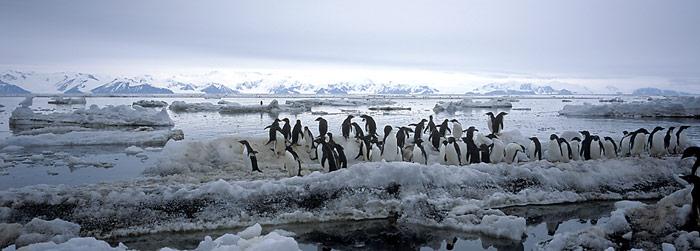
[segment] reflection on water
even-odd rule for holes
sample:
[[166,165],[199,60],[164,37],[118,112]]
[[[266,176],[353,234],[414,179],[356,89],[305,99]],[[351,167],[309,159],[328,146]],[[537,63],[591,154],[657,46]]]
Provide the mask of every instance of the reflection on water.
[[[473,233],[468,233],[446,229],[440,229],[408,224],[395,223],[387,219],[372,220],[280,225],[262,227],[264,231],[280,229],[295,233],[295,238],[303,250],[495,250],[534,250],[542,243],[551,239],[554,234],[576,231],[593,225],[602,217],[609,216],[614,209],[614,201],[595,201],[583,203],[513,207],[500,209],[506,213],[526,218],[527,222],[527,235],[522,242],[515,242],[511,240],[494,238]],[[155,250],[162,247],[168,247],[182,249],[193,249],[208,235],[215,238],[226,233],[235,233],[243,229],[222,229],[205,231],[165,233],[121,238],[110,240],[113,244],[122,242],[129,247],[144,250]]]

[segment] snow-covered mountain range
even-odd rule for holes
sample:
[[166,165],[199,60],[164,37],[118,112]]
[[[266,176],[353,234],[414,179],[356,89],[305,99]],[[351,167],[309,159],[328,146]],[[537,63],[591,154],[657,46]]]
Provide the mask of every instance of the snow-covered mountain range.
[[[242,94],[324,94],[328,95],[361,94],[415,95],[440,94],[508,95],[562,95],[585,94],[621,94],[617,87],[607,86],[601,89],[592,90],[584,86],[558,82],[540,84],[515,82],[479,84],[455,83],[437,85],[429,83],[415,83],[397,82],[364,78],[349,80],[318,80],[311,77],[292,77],[287,75],[256,72],[225,72],[213,71],[202,74],[184,74],[163,76],[143,75],[136,76],[110,75],[68,72],[44,73],[25,71],[8,70],[0,73],[0,95],[47,94],[98,94],[102,95],[117,94],[206,94],[219,95]],[[687,94],[677,92],[652,88],[643,88],[634,91],[633,94],[642,95],[682,95]]]

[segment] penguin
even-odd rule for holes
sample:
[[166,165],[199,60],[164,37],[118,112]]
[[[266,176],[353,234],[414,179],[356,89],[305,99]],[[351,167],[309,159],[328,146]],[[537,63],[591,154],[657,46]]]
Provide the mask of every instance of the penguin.
[[281,132],[286,140],[290,140],[291,138],[291,127],[290,120],[287,118],[283,118],[282,121],[286,122],[282,128]]
[[396,133],[391,126],[385,126],[385,136],[381,150],[382,159],[388,162],[397,161],[401,161],[401,152],[397,144],[397,140]]
[[447,119],[445,119],[439,127],[439,130],[441,137],[446,137],[446,133],[449,131],[451,133],[452,133],[451,130],[448,125],[449,120]]
[[[414,146],[413,153],[411,158],[411,162],[414,163],[418,163],[427,165],[427,155],[422,145],[423,140],[419,138],[414,142]],[[418,133],[418,130],[415,132]]]
[[286,148],[285,155],[284,168],[288,173],[290,177],[297,176],[302,176],[301,173],[301,162],[298,155],[293,149],[291,145],[287,145]]
[[370,161],[370,153],[372,148],[372,144],[369,136],[363,137],[356,136],[360,143],[358,155],[354,158],[356,159],[360,158],[361,156],[363,161]]
[[536,137],[532,137],[528,139],[532,140],[531,141],[530,144],[528,148],[528,156],[530,159],[537,160],[542,160],[542,151],[541,144],[538,138]]
[[433,120],[433,116],[431,115],[429,115],[429,119],[427,127],[424,130],[424,134],[427,131],[431,132],[434,130],[432,129],[437,129],[435,124]]
[[399,127],[397,133],[397,145],[401,148],[403,149],[407,140],[410,138],[410,132],[413,132],[413,130],[407,127]]
[[628,157],[630,153],[630,145],[631,133],[630,133],[627,131],[623,131],[623,137],[620,142],[620,156],[624,157]]
[[452,124],[452,130],[451,132],[453,137],[454,137],[457,139],[461,139],[463,131],[462,129],[462,125],[460,124],[458,120],[454,119],[451,120]]
[[522,152],[524,148],[520,145],[516,143],[510,143],[506,145],[505,150],[505,162],[509,164],[516,163],[518,162],[518,158],[517,156],[518,152]]
[[372,117],[368,115],[361,115],[362,121],[365,121],[365,131],[367,132],[367,136],[368,135],[376,136],[377,134],[376,129],[377,131],[376,123]]
[[698,217],[700,209],[700,177],[693,174],[689,175],[685,175],[680,177],[682,179],[693,185],[693,188],[691,192],[692,201],[691,204],[691,209],[688,217],[690,218],[686,224],[690,226],[697,226],[698,222]]
[[244,158],[246,165],[251,168],[252,172],[263,172],[258,168],[256,155],[258,152],[254,150],[253,150],[248,141],[244,140],[241,140],[238,142],[244,146],[243,153],[243,155],[247,157],[245,158]]
[[646,129],[642,128],[641,128],[636,131],[631,133],[629,146],[630,144],[630,155],[634,157],[637,156],[637,157],[641,156],[641,155],[644,150],[646,146],[647,136],[649,133]]
[[466,132],[466,138],[468,138],[473,141],[474,139],[474,132],[476,132],[480,131],[473,126],[471,126],[462,132]]
[[605,149],[602,142],[599,137],[600,136],[594,135],[589,137],[591,138],[590,145],[590,159],[596,160],[601,158],[604,154]]
[[415,142],[419,139],[421,139],[422,142],[422,134],[423,134],[425,130],[424,126],[427,121],[426,119],[422,119],[420,122],[413,124],[409,124],[409,126],[413,126],[415,127],[414,131],[414,135],[413,140]]
[[676,139],[677,141],[676,148],[675,152],[678,153],[682,152],[686,149],[685,148],[689,146],[689,140],[685,131],[686,129],[690,127],[691,126],[680,126],[676,132]]
[[440,147],[441,137],[439,132],[437,129],[433,129],[435,130],[432,130],[430,135],[429,138],[429,142],[430,140],[432,147],[433,145],[433,149],[437,151]]
[[318,140],[319,141],[318,150],[320,150],[320,153],[317,153],[320,155],[319,160],[321,166],[325,172],[330,172],[338,170],[337,165],[336,157],[335,156],[336,154],[333,148],[332,144],[324,140],[320,136]]
[[618,147],[614,140],[610,137],[606,136],[603,141],[603,147],[605,155],[605,158],[610,159],[618,158],[617,157]]
[[355,122],[351,122],[352,130],[353,130],[355,134],[355,138],[364,138],[365,136],[361,127]]
[[269,137],[268,142],[264,145],[268,145],[272,142],[275,142],[277,137],[276,136],[277,131],[280,130],[279,124],[280,120],[279,119],[275,119],[271,125],[267,126],[264,128],[265,130],[269,129]]
[[295,124],[292,130],[291,135],[291,144],[296,145],[300,145],[299,142],[300,144],[299,140],[304,138],[303,132],[302,129],[301,120],[299,120],[297,119]]
[[462,165],[467,164],[470,162],[468,161],[469,157],[468,155],[469,155],[467,143],[461,138],[455,138],[455,144],[459,147],[460,151],[460,161]]
[[487,112],[489,113],[484,114],[489,116],[489,120],[487,121],[488,126],[491,131],[492,134],[497,134],[497,135],[501,133],[504,127],[503,120],[504,120],[504,116],[509,114],[505,112],[501,112],[496,115],[496,116],[491,112]]
[[[466,157],[464,160],[465,163],[473,164],[481,162],[480,157],[481,157],[480,150],[474,141],[472,137],[467,136],[467,137],[462,138],[463,142],[465,142],[466,146]],[[469,136],[469,131],[468,134]]]
[[692,146],[685,149],[682,155],[681,160],[689,157],[695,157],[696,159],[693,165],[690,175],[696,175],[697,168],[700,166],[700,147],[694,146]]
[[461,150],[454,137],[450,137],[447,139],[447,143],[445,147],[445,162],[450,165],[461,165]]
[[580,149],[581,156],[583,160],[590,160],[591,158],[591,143],[592,139],[590,133],[587,131],[580,131],[581,135],[583,135],[583,140],[581,144],[581,151]]
[[308,127],[306,126],[304,126],[304,135],[303,139],[305,140],[304,146],[307,152],[308,153],[310,153],[314,148],[315,150],[314,143],[314,138],[312,133]]
[[378,141],[375,139],[372,143],[371,141],[372,147],[370,153],[370,161],[373,162],[377,162],[381,161],[381,148]]
[[648,142],[647,142],[650,155],[650,156],[659,157],[664,156],[666,153],[666,149],[664,144],[664,140],[665,136],[660,132],[666,128],[664,128],[657,126],[652,131],[649,137],[648,138]]
[[344,148],[339,144],[333,144],[335,154],[337,157],[336,156],[337,166],[339,168],[347,168],[347,160],[346,156],[344,152]]
[[557,140],[559,144],[561,150],[560,161],[564,163],[568,163],[572,158],[571,149],[570,145],[567,140],[562,138],[558,138]]
[[675,143],[676,141],[674,131],[675,127],[669,127],[664,138],[664,149],[665,147],[667,153],[674,153],[675,147]]
[[493,142],[490,150],[490,156],[489,158],[491,163],[499,163],[503,161],[504,159],[505,150],[505,146],[503,142],[495,135],[491,134],[486,137],[489,137],[492,141]]
[[352,115],[348,115],[344,121],[342,122],[341,127],[342,136],[347,140],[349,138],[350,134],[352,121],[351,120],[355,117]]
[[558,137],[555,133],[550,135],[550,140],[548,146],[546,158],[549,162],[557,162],[561,160],[562,154],[561,145],[559,144]]
[[572,161],[573,160],[578,161],[582,159],[580,152],[581,150],[581,139],[578,137],[573,137],[569,143],[571,148]]
[[314,121],[318,121],[319,123],[319,137],[324,137],[328,132],[328,123],[324,118],[320,117],[319,117]]
[[491,163],[490,158],[490,150],[491,146],[485,144],[481,144],[479,147],[479,152],[480,150],[481,156],[480,161],[484,163]]

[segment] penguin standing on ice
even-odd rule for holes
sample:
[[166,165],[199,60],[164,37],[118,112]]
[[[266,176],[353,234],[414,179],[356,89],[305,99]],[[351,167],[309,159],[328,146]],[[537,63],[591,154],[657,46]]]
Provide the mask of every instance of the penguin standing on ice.
[[489,116],[488,124],[487,122],[489,129],[490,129],[492,134],[500,134],[502,131],[504,127],[504,116],[509,114],[505,112],[501,112],[494,116],[493,112],[489,112],[485,114]]
[[669,127],[667,130],[666,134],[664,137],[664,149],[665,147],[667,153],[674,153],[675,147],[675,141],[676,143],[674,131],[675,127]]
[[377,139],[375,137],[371,142],[372,145],[370,153],[370,161],[374,162],[378,162],[381,161],[381,146]]
[[432,130],[429,137],[429,142],[430,140],[432,147],[433,145],[434,150],[438,150],[440,147],[441,137],[439,132],[437,129],[433,129],[435,130]]
[[290,177],[297,176],[301,176],[301,162],[298,155],[293,149],[291,145],[287,145],[286,148],[285,154],[284,169],[287,170]]
[[344,152],[344,148],[339,144],[335,144],[333,145],[336,156],[337,166],[339,168],[347,168],[347,160],[346,156]]
[[360,139],[365,137],[365,136],[362,129],[361,128],[356,122],[352,122],[351,125],[353,127],[352,131],[353,130],[355,134],[355,138],[356,138]]
[[421,138],[422,141],[422,134],[423,134],[425,130],[424,125],[425,127],[425,122],[427,122],[427,120],[426,119],[422,119],[420,122],[413,124],[409,124],[409,126],[413,126],[415,127],[414,131],[414,135],[413,140],[414,142]]
[[604,140],[603,145],[605,156],[608,160],[609,159],[617,158],[618,147],[614,140],[610,137],[605,136],[603,142]]
[[620,141],[620,145],[619,146],[620,150],[620,154],[619,155],[623,157],[628,157],[630,153],[630,141],[632,134],[627,131],[623,131],[623,137]]
[[491,163],[490,158],[490,146],[485,144],[481,144],[479,147],[479,150],[481,154],[481,159],[480,157],[481,162],[486,163]]
[[454,119],[451,120],[452,124],[452,130],[451,132],[453,137],[454,137],[457,139],[461,139],[462,133],[463,133],[462,126],[459,122],[458,120]]
[[656,157],[660,157],[666,154],[666,149],[664,144],[664,140],[665,136],[661,131],[665,129],[664,128],[657,126],[652,131],[649,137],[648,138],[648,142],[647,142],[650,155]]
[[302,129],[301,121],[297,119],[295,125],[292,130],[291,135],[291,144],[294,145],[299,145],[300,141],[299,143],[300,138],[303,139],[304,137]]
[[285,123],[281,131],[286,141],[291,139],[291,126],[290,121],[288,118],[284,118],[281,120],[285,122]]
[[573,137],[569,143],[571,148],[572,160],[573,160],[577,161],[582,159],[580,152],[581,150],[581,139],[578,137]]
[[549,141],[546,159],[550,162],[556,162],[560,161],[562,154],[561,145],[559,144],[558,137],[556,134],[551,134],[550,137],[550,141]]
[[304,126],[304,142],[305,140],[304,146],[307,152],[308,153],[310,153],[314,148],[315,150],[314,143],[314,138],[312,133],[308,127],[306,126]]
[[533,160],[542,160],[542,151],[541,144],[538,138],[536,137],[535,137],[528,138],[531,140],[530,144],[528,148],[528,157]]
[[516,163],[518,162],[518,158],[517,156],[518,152],[523,152],[524,150],[522,146],[516,143],[509,143],[505,148],[505,162],[509,164]]
[[629,147],[630,145],[630,155],[634,157],[635,156],[640,157],[643,152],[646,146],[647,137],[646,135],[650,133],[645,129],[641,128],[636,131],[631,133]]
[[689,157],[695,157],[696,159],[694,163],[691,171],[691,175],[696,175],[697,168],[700,167],[700,147],[694,146],[690,147],[688,147],[683,153],[681,159],[682,160]]
[[280,129],[279,124],[280,120],[279,119],[275,119],[271,125],[265,127],[264,129],[269,129],[269,139],[267,143],[264,145],[268,145],[272,142],[276,141],[277,137],[276,138],[276,133],[279,131],[281,131],[281,127]]
[[454,165],[461,165],[461,150],[454,137],[449,137],[447,140],[447,144],[445,147],[445,161],[447,164]]
[[[461,139],[463,140],[463,141],[466,145],[466,157],[463,162],[467,163],[472,164],[481,162],[480,157],[481,157],[480,150],[476,144],[473,139],[473,137],[469,137],[469,128],[468,131],[468,136]],[[474,127],[469,127],[472,128]],[[473,135],[473,130],[472,133]]]
[[363,161],[370,161],[370,153],[372,148],[372,144],[369,136],[362,137],[356,136],[356,137],[360,142],[359,150],[358,155],[354,158],[357,159],[361,157]]
[[591,143],[592,139],[590,133],[587,131],[580,131],[581,135],[583,135],[583,140],[581,144],[581,155],[583,160],[590,160],[591,158]]
[[437,129],[436,126],[436,125],[433,120],[433,116],[431,115],[429,115],[429,119],[427,127],[424,130],[424,134],[426,131],[431,132],[435,129]]
[[367,133],[367,135],[376,136],[377,134],[376,130],[377,130],[376,122],[375,121],[371,116],[367,115],[361,115],[362,120],[365,121],[365,130]]
[[328,123],[323,117],[319,117],[314,121],[318,121],[319,123],[319,137],[324,137],[328,132]]
[[331,144],[322,140],[319,141],[321,141],[319,147],[321,151],[321,156],[319,157],[320,161],[320,163],[325,172],[330,172],[338,170],[337,163],[335,156],[335,153]]
[[684,151],[687,146],[688,148],[689,142],[686,131],[684,131],[690,127],[691,126],[680,126],[678,130],[676,132],[676,138],[677,142],[676,147],[676,153],[679,153]]
[[591,159],[595,160],[600,159],[604,154],[605,149],[602,142],[599,137],[600,136],[594,135],[589,137],[591,138],[590,145],[590,155]]
[[381,152],[382,159],[388,162],[395,161],[401,161],[401,152],[397,144],[397,140],[396,133],[392,128],[393,127],[386,125],[384,131],[385,131],[385,135]]
[[451,130],[448,125],[449,120],[447,119],[445,119],[439,127],[439,130],[441,137],[446,137],[446,133],[449,131],[451,133],[452,133]]
[[397,144],[399,147],[399,148],[403,149],[408,138],[409,140],[410,136],[410,132],[413,132],[413,130],[407,127],[400,127],[397,132],[396,134],[397,140]]
[[427,155],[422,145],[423,140],[419,138],[414,142],[414,146],[413,153],[411,158],[411,162],[416,163],[424,164],[427,165]]
[[244,158],[246,165],[251,168],[253,172],[257,171],[258,172],[262,172],[258,167],[256,155],[258,152],[254,150],[253,149],[250,145],[248,141],[244,140],[239,141],[244,147],[243,151],[243,155],[247,157],[245,158]]
[[351,129],[352,118],[354,118],[354,116],[352,115],[348,115],[344,121],[342,122],[341,127],[342,136],[347,140],[349,138]]
[[679,177],[693,185],[693,188],[691,192],[692,200],[691,207],[691,211],[688,217],[690,218],[686,225],[697,227],[698,222],[698,218],[700,211],[700,177],[693,174],[690,175],[686,175]]
[[560,161],[566,163],[567,163],[572,159],[572,155],[571,153],[572,149],[571,149],[570,145],[567,140],[562,138],[561,138],[556,139],[558,140],[560,146],[561,152]]
[[499,163],[503,161],[504,159],[505,150],[505,146],[503,142],[495,135],[490,133],[487,137],[491,139],[493,143],[492,144],[490,151],[490,159],[491,163]]

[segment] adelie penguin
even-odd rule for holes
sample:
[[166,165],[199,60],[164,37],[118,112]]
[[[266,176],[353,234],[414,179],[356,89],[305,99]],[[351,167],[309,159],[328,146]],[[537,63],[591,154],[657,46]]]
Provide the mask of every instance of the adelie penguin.
[[352,122],[351,125],[355,134],[355,138],[364,138],[365,136],[363,131],[360,126],[356,122]]
[[290,177],[297,176],[302,176],[301,173],[301,160],[300,160],[298,155],[293,149],[291,145],[287,145],[286,148],[285,154],[284,167],[287,171]]
[[258,167],[256,155],[257,151],[253,150],[248,141],[244,140],[239,141],[243,146],[243,155],[245,156],[244,161],[249,168],[254,172],[256,171],[258,172],[262,172]]
[[372,117],[368,115],[362,115],[360,116],[365,123],[365,130],[367,133],[367,135],[376,136],[377,136],[377,131],[376,133],[377,128],[376,123]]
[[454,119],[451,120],[452,124],[452,136],[456,138],[456,139],[460,139],[462,136],[463,131],[462,126],[459,122],[458,120]]
[[427,154],[424,149],[422,145],[422,139],[418,139],[414,142],[414,146],[413,153],[411,158],[411,162],[416,163],[424,164],[427,165]]
[[449,131],[451,133],[452,133],[450,128],[449,127],[449,120],[447,119],[445,119],[439,127],[439,130],[441,137],[446,137],[446,133]]
[[631,135],[632,134],[627,131],[623,131],[623,137],[620,142],[619,149],[620,147],[620,153],[619,155],[623,157],[628,157],[630,153],[630,146],[629,142],[630,142]]
[[314,143],[314,139],[313,134],[307,126],[305,126],[304,129],[304,137],[303,135],[304,141],[305,141],[304,146],[307,152],[307,153],[311,153],[311,151],[315,149]]
[[557,140],[558,140],[561,151],[560,161],[564,163],[568,163],[572,158],[571,152],[572,150],[567,140],[562,138],[558,138]]
[[643,152],[646,146],[647,136],[649,133],[646,129],[642,128],[641,128],[636,131],[631,133],[629,147],[630,145],[630,155],[633,157],[640,157]]
[[300,145],[300,139],[304,139],[304,133],[303,135],[301,120],[299,120],[297,119],[295,124],[292,130],[291,135],[291,144],[294,145]]
[[344,148],[339,144],[335,144],[333,145],[336,156],[337,166],[339,168],[347,168],[347,160],[346,156],[344,152]]
[[542,149],[541,144],[538,138],[536,137],[535,137],[528,138],[531,140],[530,144],[528,148],[528,157],[533,160],[542,160]]
[[689,220],[686,224],[695,228],[697,228],[698,221],[698,217],[700,212],[700,177],[692,174],[690,175],[686,175],[679,177],[682,179],[693,185],[693,188],[691,192],[692,200],[691,205],[691,209],[689,215]]
[[381,149],[381,155],[384,160],[388,162],[395,161],[401,161],[402,156],[399,146],[398,148],[396,133],[392,128],[393,127],[386,125],[384,131],[385,131],[385,135],[382,148]]
[[281,121],[276,119],[274,123],[264,129],[269,129],[269,139],[266,145],[271,144],[269,143],[274,143],[274,148],[270,149],[274,152],[279,155],[283,154],[285,147],[285,142],[286,140],[278,123],[278,122]]
[[525,150],[523,146],[516,143],[509,143],[505,148],[505,162],[509,164],[516,163],[518,162],[518,152],[523,152],[523,154]]
[[603,143],[597,135],[590,136],[591,139],[590,144],[590,155],[591,159],[595,160],[600,159],[604,156],[605,152],[605,149]]
[[652,131],[649,137],[647,142],[650,155],[654,157],[660,157],[665,155],[666,153],[666,149],[664,143],[664,139],[665,135],[661,132],[664,128],[657,126]]
[[569,143],[571,148],[572,160],[578,161],[582,159],[581,154],[581,139],[578,137],[573,137]]
[[315,121],[318,121],[319,123],[319,137],[324,137],[328,132],[328,125],[327,121],[323,118],[322,117],[318,117]]
[[608,159],[612,159],[617,158],[618,147],[614,140],[610,137],[605,136],[603,141],[603,145],[605,156]]
[[433,120],[433,116],[431,115],[429,115],[429,119],[427,127],[424,129],[424,133],[427,132],[431,132],[435,129],[437,129],[436,126],[436,125]]
[[341,127],[342,136],[347,140],[349,138],[352,127],[352,119],[355,117],[352,115],[348,115],[344,121],[342,122]]
[[502,131],[504,127],[504,116],[509,114],[505,112],[501,112],[494,116],[493,112],[489,112],[485,114],[489,116],[488,124],[488,127],[491,131],[492,134],[500,134]]
[[276,133],[282,129],[279,126],[280,119],[275,119],[271,125],[265,127],[264,129],[269,129],[269,139],[267,143],[264,145],[268,145],[272,142],[276,141],[277,137],[276,138]]
[[559,142],[559,137],[555,134],[551,134],[547,152],[547,155],[546,159],[550,162],[557,162],[561,160],[562,156],[562,151],[561,146]]
[[399,148],[403,149],[408,138],[409,140],[410,136],[410,132],[413,132],[413,130],[407,127],[400,127],[397,132],[396,134],[397,140],[397,144],[399,147]]
[[687,136],[687,132],[685,130],[689,128],[691,126],[680,126],[676,132],[676,138],[677,142],[675,152],[678,153],[683,152],[685,148],[689,146],[689,141]]
[[422,134],[423,134],[425,130],[424,126],[427,121],[426,119],[422,119],[420,122],[413,124],[409,124],[409,126],[413,126],[415,127],[414,131],[414,135],[413,140],[415,142],[419,139],[423,140],[422,139]]
[[321,166],[325,172],[330,172],[338,170],[336,155],[337,154],[334,149],[333,143],[328,142],[326,137],[320,137],[316,140],[318,144],[318,149],[317,149],[319,157],[319,161]]
[[590,160],[591,158],[591,145],[592,138],[589,132],[587,131],[580,131],[581,135],[584,137],[582,142],[581,143],[581,151],[580,149],[581,156],[583,160]]
[[[465,163],[473,164],[482,162],[481,161],[481,156],[479,147],[476,144],[473,139],[473,136],[469,138],[469,129],[466,131],[468,132],[467,137],[462,138],[462,139],[466,146],[466,156],[464,160]],[[473,134],[473,130],[471,133]],[[469,127],[472,128],[474,127]]]
[[480,150],[481,156],[480,161],[484,163],[491,163],[490,158],[490,152],[491,146],[485,144],[481,144],[479,147],[479,152]]
[[438,130],[437,129],[433,129],[430,134],[429,139],[430,142],[433,147],[433,149],[437,151],[440,147],[441,139],[442,138]]
[[505,150],[505,146],[503,142],[495,135],[493,134],[488,134],[490,135],[486,136],[492,140],[492,145],[490,151],[490,159],[491,163],[499,163],[503,161],[504,159]]
[[674,132],[675,127],[669,127],[667,130],[666,134],[664,137],[664,146],[666,150],[667,153],[674,153],[675,147],[676,138]]
[[291,138],[291,126],[290,121],[288,118],[284,118],[281,120],[285,122],[285,123],[281,131],[283,135],[286,140],[290,140]]
[[686,159],[684,158],[694,157],[696,158],[691,170],[691,175],[696,175],[697,168],[700,167],[700,147],[694,146],[685,149],[682,155],[681,160]]
[[371,155],[372,144],[369,136],[365,136],[359,137],[361,136],[356,136],[356,138],[359,142],[360,144],[358,154],[355,158],[355,159],[359,159],[361,156],[363,161],[370,161],[371,159]]
[[449,137],[447,140],[447,144],[445,147],[445,161],[447,164],[454,165],[461,165],[461,150],[454,137]]

